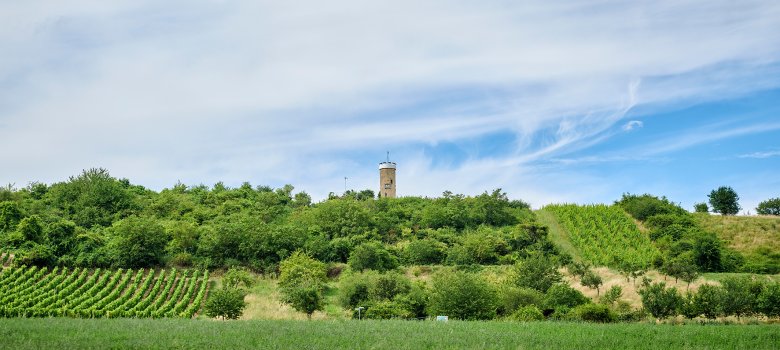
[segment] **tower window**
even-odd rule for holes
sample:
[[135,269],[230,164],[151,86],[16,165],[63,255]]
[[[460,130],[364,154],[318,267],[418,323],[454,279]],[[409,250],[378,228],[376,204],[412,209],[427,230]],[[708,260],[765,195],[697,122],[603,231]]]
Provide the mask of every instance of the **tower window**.
[[393,184],[393,180],[391,178],[390,180],[390,184]]
[[391,185],[389,184],[385,184],[384,187],[386,189],[390,189],[391,187]]

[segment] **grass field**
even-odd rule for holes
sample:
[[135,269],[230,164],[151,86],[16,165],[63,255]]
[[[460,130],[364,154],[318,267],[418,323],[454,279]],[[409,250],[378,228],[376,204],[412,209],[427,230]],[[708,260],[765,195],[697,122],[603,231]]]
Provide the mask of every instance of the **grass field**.
[[616,324],[611,325],[543,322],[537,323],[486,322],[382,321],[216,321],[169,319],[162,320],[124,319],[71,319],[46,318],[42,319],[0,319],[0,348],[19,349],[64,349],[131,348],[166,349],[172,348],[295,349],[546,349],[554,348],[599,349],[773,349],[780,343],[780,325],[754,325],[748,326],[692,325]]
[[729,247],[741,253],[745,256],[749,271],[767,273],[779,272],[780,266],[780,217],[766,216],[726,216],[702,214],[695,214],[696,222],[707,231],[716,233]]

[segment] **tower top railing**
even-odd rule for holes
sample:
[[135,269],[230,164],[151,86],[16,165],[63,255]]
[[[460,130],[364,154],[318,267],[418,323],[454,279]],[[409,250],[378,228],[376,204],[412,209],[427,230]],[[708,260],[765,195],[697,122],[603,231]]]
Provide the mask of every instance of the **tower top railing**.
[[383,162],[379,163],[379,169],[396,169],[396,163],[392,162]]

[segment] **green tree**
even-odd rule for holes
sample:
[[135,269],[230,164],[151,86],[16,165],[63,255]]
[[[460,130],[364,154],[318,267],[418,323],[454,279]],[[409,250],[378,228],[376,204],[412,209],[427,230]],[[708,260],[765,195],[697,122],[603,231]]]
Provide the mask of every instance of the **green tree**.
[[549,289],[544,297],[543,304],[543,309],[547,311],[560,310],[567,310],[583,304],[589,303],[591,301],[579,291],[566,284],[558,283],[549,288]]
[[582,277],[581,282],[583,285],[592,289],[597,289],[597,295],[601,294],[600,293],[600,287],[603,283],[603,279],[597,274],[590,270],[585,273],[586,274]]
[[693,299],[697,316],[698,315],[703,315],[707,318],[714,319],[723,314],[724,302],[724,292],[722,288],[717,286],[707,284],[703,284],[699,288]]
[[0,232],[10,232],[15,230],[16,226],[23,217],[18,205],[16,202],[4,201],[0,203]]
[[716,272],[722,270],[721,255],[721,242],[714,233],[701,233],[696,236],[693,247],[694,257],[694,261],[701,271],[708,272]]
[[497,292],[484,280],[480,276],[461,271],[442,270],[434,275],[432,281],[432,286],[429,297],[429,315],[446,315],[455,319],[470,320],[487,320],[495,318],[498,305]]
[[27,241],[38,243],[42,243],[44,240],[43,227],[42,227],[40,218],[36,215],[32,215],[34,216],[27,217],[21,220],[16,227],[16,231]]
[[556,259],[551,259],[550,257],[539,254],[533,254],[516,265],[514,270],[516,275],[515,283],[517,286],[530,288],[546,293],[549,288],[562,280],[562,276],[558,270],[559,266]]
[[279,286],[283,302],[288,304],[297,310],[306,313],[309,319],[314,311],[321,310],[324,304],[324,297],[322,293],[326,286],[325,284],[327,280],[326,272],[326,268],[324,264],[299,251],[297,251],[280,263],[280,275],[278,284]]
[[678,309],[684,301],[675,288],[666,288],[665,283],[661,282],[648,285],[638,291],[640,295],[645,309],[651,313],[655,317],[660,318],[664,318],[676,315]]
[[396,268],[398,265],[397,259],[388,252],[380,242],[366,242],[356,247],[349,256],[348,263],[351,268],[358,271],[362,271],[366,269],[370,269],[380,271],[386,271]]
[[235,267],[231,267],[223,276],[222,281],[223,285],[227,288],[239,289],[242,288],[250,288],[254,284],[254,280],[251,275],[246,269],[242,268]]
[[237,319],[242,315],[243,311],[247,305],[244,300],[245,295],[243,291],[233,288],[220,288],[210,292],[205,305],[205,312],[208,317],[221,317],[224,319]]
[[712,191],[709,195],[709,201],[713,211],[714,212],[724,215],[734,215],[738,213],[741,208],[738,203],[739,197],[735,191],[730,187],[726,186],[722,186],[717,189]]
[[727,277],[721,282],[724,293],[723,311],[727,315],[733,315],[739,317],[753,313],[755,309],[757,295],[755,295],[751,292],[750,288],[753,283],[750,277]]
[[71,177],[68,182],[60,183],[52,185],[46,197],[51,196],[53,204],[64,211],[68,217],[80,226],[87,228],[97,225],[108,227],[115,221],[129,215],[134,206],[132,193],[128,190],[130,186],[128,181],[118,180],[112,177],[106,169],[96,168],[82,171],[79,176]]
[[444,258],[444,250],[446,249],[446,245],[433,239],[421,239],[417,240],[413,240],[403,249],[402,254],[403,260],[406,264],[413,265],[429,265],[441,263]]
[[775,282],[766,284],[758,296],[757,301],[757,306],[759,311],[768,317],[776,317],[780,316],[780,283]]
[[703,203],[696,203],[694,204],[694,208],[695,212],[700,213],[708,213],[709,211],[709,206],[705,203],[701,202]]
[[111,236],[109,245],[111,253],[115,260],[114,264],[118,267],[133,268],[142,268],[164,265],[165,248],[168,243],[169,239],[163,226],[153,219],[144,217],[131,216],[116,223],[111,229]]
[[780,215],[780,197],[776,198],[773,198],[760,202],[756,209],[757,213],[760,215],[773,215],[777,216]]

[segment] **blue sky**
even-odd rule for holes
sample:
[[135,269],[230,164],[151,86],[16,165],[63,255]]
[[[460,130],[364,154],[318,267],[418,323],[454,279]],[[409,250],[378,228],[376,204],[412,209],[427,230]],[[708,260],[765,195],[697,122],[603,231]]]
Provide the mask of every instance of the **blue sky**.
[[536,207],[555,202],[598,203],[615,201],[623,192],[662,194],[689,209],[717,186],[730,185],[740,194],[745,212],[754,212],[757,202],[780,194],[780,41],[780,3],[774,1],[634,1],[553,2],[549,1],[316,1],[290,2],[234,0],[208,1],[32,1],[0,2],[0,182],[23,187],[31,181],[56,182],[90,167],[106,167],[114,175],[157,190],[177,183],[280,185],[289,183],[319,199],[345,188],[374,189],[378,186],[378,164],[389,150],[398,167],[398,194],[436,196],[446,190],[472,195],[501,187],[513,198],[524,199]]

